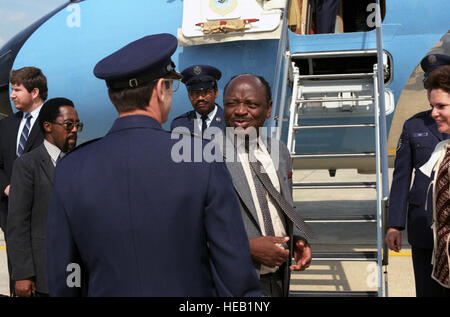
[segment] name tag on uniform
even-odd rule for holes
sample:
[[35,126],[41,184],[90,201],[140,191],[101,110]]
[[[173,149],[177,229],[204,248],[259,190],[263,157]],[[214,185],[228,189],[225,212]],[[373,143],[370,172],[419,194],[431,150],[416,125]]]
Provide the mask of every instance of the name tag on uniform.
[[418,133],[413,133],[413,137],[423,137],[428,136],[428,132],[422,132]]

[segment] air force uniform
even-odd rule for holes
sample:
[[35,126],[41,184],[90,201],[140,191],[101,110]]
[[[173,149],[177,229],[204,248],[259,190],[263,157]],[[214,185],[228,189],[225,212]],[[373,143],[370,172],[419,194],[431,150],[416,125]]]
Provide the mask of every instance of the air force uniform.
[[[407,223],[408,240],[411,245],[422,248],[433,249],[433,240],[431,227],[432,217],[432,192],[427,190],[431,180],[418,169],[428,161],[436,145],[441,141],[448,138],[447,133],[440,133],[434,120],[431,116],[431,109],[417,114],[413,116],[404,123],[403,129],[398,143],[392,185],[390,195],[390,202],[388,227],[397,227],[403,230]],[[413,169],[415,169],[413,186],[410,189]],[[427,210],[425,210],[425,204],[427,201]]]
[[[55,171],[54,190],[48,216],[48,233],[47,237],[49,288],[51,296],[261,296],[259,283],[251,261],[248,241],[231,179],[224,163],[176,163],[170,151],[176,142],[157,120],[145,115],[131,115],[118,118],[105,137],[76,149],[59,162]],[[176,75],[171,57],[177,46],[176,38],[168,34],[159,34],[142,38],[126,46],[98,63],[94,71],[96,76],[106,80],[108,87],[136,87],[170,74]]]
[[[207,89],[217,89],[217,82],[221,77],[221,72],[217,68],[207,65],[194,65],[183,70],[181,74],[183,75],[183,83],[185,84],[188,91],[202,90]],[[198,132],[202,131],[201,126],[202,126],[201,115],[194,110],[185,113],[173,119],[171,126],[172,131],[178,127],[186,127],[193,134],[199,134]],[[208,114],[207,123],[207,127],[216,127],[222,130],[225,130],[224,111],[218,104],[215,104],[215,108]]]

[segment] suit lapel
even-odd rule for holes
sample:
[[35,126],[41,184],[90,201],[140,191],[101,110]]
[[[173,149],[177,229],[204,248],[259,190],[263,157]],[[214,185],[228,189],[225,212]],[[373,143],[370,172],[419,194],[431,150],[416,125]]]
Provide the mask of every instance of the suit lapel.
[[221,107],[216,104],[217,108],[216,114],[215,115],[211,122],[210,126],[219,127],[217,128],[223,129],[225,128],[224,117],[224,112]]
[[[251,193],[250,188],[247,181],[244,170],[240,161],[238,161],[237,152],[236,148],[234,143],[227,143],[227,138],[225,134],[223,140],[223,147],[224,159],[227,167],[231,175],[234,187],[240,199],[254,219],[254,222],[259,225],[258,217]],[[226,149],[227,146],[232,147],[232,156]]]
[[188,127],[191,133],[194,134],[195,132],[195,122],[196,116],[195,111],[190,111],[187,117],[189,122],[189,126]]
[[42,169],[44,173],[48,178],[51,184],[53,184],[54,172],[54,166],[51,160],[50,156],[45,147],[42,143],[37,150],[40,158],[39,160],[41,169]]
[[34,145],[37,138],[40,133],[39,123],[37,119],[36,119],[30,132],[28,137],[26,145],[24,149],[24,152],[29,152],[33,145]]

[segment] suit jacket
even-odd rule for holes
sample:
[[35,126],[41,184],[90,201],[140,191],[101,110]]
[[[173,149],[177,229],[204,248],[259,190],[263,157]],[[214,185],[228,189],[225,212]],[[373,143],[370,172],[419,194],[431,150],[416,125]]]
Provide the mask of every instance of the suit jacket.
[[[194,129],[195,123],[195,119],[197,119],[196,115],[195,110],[193,110],[181,115],[172,120],[171,127],[171,132],[177,127],[184,127],[188,128],[191,134],[196,134],[195,127]],[[225,130],[224,111],[220,106],[216,104],[217,108],[217,111],[212,121],[211,122],[209,127],[215,127]]]
[[[253,268],[249,251],[249,246],[230,176],[223,162],[208,163],[204,162],[176,163],[172,157],[172,148],[178,140],[172,140],[170,132],[164,131],[158,121],[146,116],[127,116],[116,120],[112,128],[105,137],[95,142],[79,147],[59,161],[55,171],[54,191],[49,209],[47,239],[49,290],[51,296],[232,296],[259,296],[261,292],[258,280]],[[68,275],[66,269],[70,263],[80,264],[82,282],[80,287],[69,288],[66,283]]]
[[[8,197],[4,194],[4,190],[8,184],[9,186],[14,162],[17,157],[16,153],[17,137],[19,127],[23,114],[22,112],[18,112],[8,117],[0,120],[0,224],[5,233],[6,229],[6,217],[8,209]],[[30,132],[24,151],[24,153],[29,151],[39,146],[43,141],[43,135],[36,121]]]
[[[448,138],[448,134],[443,134],[438,131],[437,126],[431,115],[431,110],[427,111],[421,112],[413,116],[404,123],[402,133],[399,140],[394,167],[394,171],[390,195],[390,203],[388,219],[388,227],[396,227],[402,231],[407,225],[408,241],[412,246],[420,248],[433,249],[433,239],[431,227],[432,219],[432,190],[428,190],[431,179],[422,173],[419,169],[423,164],[427,162],[437,143]],[[411,187],[412,173],[414,169],[414,181]],[[427,200],[427,210],[425,210],[425,203]]]
[[8,254],[10,258],[12,270],[12,279],[18,280],[34,278],[38,292],[48,293],[46,277],[46,250],[45,246],[46,234],[47,213],[50,202],[53,182],[54,166],[43,143],[38,148],[24,154],[15,161],[11,181],[7,230],[8,240]]
[[[229,155],[226,149],[227,146],[225,142],[224,156],[227,167],[231,175],[236,193],[239,199],[241,209],[241,213],[249,240],[255,238],[262,236],[261,227],[265,225],[259,223],[256,210],[251,193],[241,162],[237,160],[235,155]],[[293,207],[294,205],[292,194],[292,164],[290,154],[285,144],[278,140],[269,138],[266,143],[269,153],[274,154],[274,151],[278,151],[279,155],[277,155],[279,162],[278,166],[275,164],[281,189],[281,194]],[[287,297],[289,293],[290,273],[289,267],[293,254],[293,244],[300,238],[304,238],[299,229],[293,225],[292,221],[285,215],[286,233],[290,237],[289,244],[290,255],[286,264],[283,268],[283,295]],[[260,263],[254,262],[253,265],[259,275]]]

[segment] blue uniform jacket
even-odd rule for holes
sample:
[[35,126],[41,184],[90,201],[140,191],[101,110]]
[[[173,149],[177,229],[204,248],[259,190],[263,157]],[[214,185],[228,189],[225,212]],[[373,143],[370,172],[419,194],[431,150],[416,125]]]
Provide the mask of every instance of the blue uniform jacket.
[[[390,194],[390,203],[388,221],[388,227],[396,227],[402,231],[407,225],[408,240],[411,245],[418,248],[433,249],[433,240],[431,227],[432,219],[432,188],[428,193],[427,210],[425,210],[425,203],[427,199],[427,193],[428,187],[432,179],[423,174],[419,169],[422,165],[428,161],[437,143],[447,138],[449,135],[440,133],[435,122],[431,116],[431,110],[427,111],[421,112],[413,116],[404,123],[403,129],[399,141],[396,154],[392,184]],[[410,187],[413,170],[414,172],[414,182]]]
[[[173,119],[171,123],[171,132],[177,127],[184,127],[188,128],[191,133],[195,135],[194,125],[195,121],[193,120],[197,119],[196,114],[194,110],[192,110],[181,115]],[[224,110],[220,106],[216,104],[217,108],[217,111],[215,116],[211,122],[210,127],[217,127],[223,130],[225,129]]]
[[[248,241],[231,178],[224,163],[177,163],[172,160],[171,149],[176,140],[154,119],[146,116],[130,116],[117,119],[108,134],[102,139],[80,147],[62,159],[56,167],[53,194],[48,214],[47,259],[49,291],[51,296],[256,296],[261,295],[259,282],[251,261]],[[81,287],[76,287],[77,267],[70,263],[80,265]]]

